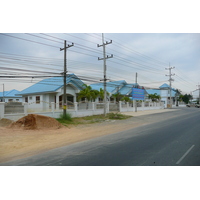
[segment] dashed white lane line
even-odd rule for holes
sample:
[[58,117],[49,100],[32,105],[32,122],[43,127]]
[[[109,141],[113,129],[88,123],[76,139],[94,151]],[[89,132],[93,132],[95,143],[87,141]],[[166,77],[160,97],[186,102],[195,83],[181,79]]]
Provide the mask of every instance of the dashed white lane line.
[[192,145],[186,152],[176,163],[177,164],[179,164],[187,155],[194,147],[196,145]]

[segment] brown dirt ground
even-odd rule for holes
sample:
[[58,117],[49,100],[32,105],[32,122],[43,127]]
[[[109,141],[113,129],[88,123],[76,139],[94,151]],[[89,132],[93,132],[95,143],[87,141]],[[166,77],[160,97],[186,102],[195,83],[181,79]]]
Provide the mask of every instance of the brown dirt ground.
[[[44,118],[36,117],[37,127],[31,127],[35,130],[27,130],[24,124],[22,127],[22,118],[8,127],[5,127],[5,123],[7,125],[12,122],[5,119],[0,119],[0,163],[26,157],[33,155],[52,149],[66,145],[93,138],[126,130],[142,125],[149,123],[149,121],[143,119],[143,117],[135,117],[124,120],[108,120],[100,123],[79,125],[77,126],[72,126],[69,128],[61,126],[61,128],[56,124],[54,120],[55,126],[49,125],[48,128],[45,124],[45,129],[41,128],[37,128],[39,123],[41,127],[42,119]],[[52,123],[51,119],[46,119],[50,121],[46,124]],[[30,126],[27,127],[30,129]]]

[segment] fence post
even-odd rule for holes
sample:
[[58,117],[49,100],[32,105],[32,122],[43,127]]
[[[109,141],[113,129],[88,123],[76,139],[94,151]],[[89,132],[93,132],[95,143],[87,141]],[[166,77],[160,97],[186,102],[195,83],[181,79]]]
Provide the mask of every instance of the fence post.
[[123,102],[119,101],[119,112],[123,111],[122,110],[122,103]]
[[133,113],[135,110],[135,103],[136,101],[134,99],[133,104]]
[[142,101],[142,109],[144,112],[144,101]]
[[78,103],[76,102],[74,102],[74,109],[76,113],[78,110]]
[[109,113],[109,108],[110,102],[111,101],[107,102],[107,113]]
[[75,117],[77,117],[78,107],[78,103],[76,102],[74,102],[74,105]]
[[24,115],[27,116],[28,112],[27,114],[28,107],[28,103],[27,102],[23,102],[24,108]]
[[5,108],[5,102],[0,102],[0,119],[3,118],[4,118]]
[[129,102],[127,102],[127,113],[129,110]]
[[53,118],[54,117],[55,107],[55,103],[53,102],[51,102],[51,110],[53,114]]

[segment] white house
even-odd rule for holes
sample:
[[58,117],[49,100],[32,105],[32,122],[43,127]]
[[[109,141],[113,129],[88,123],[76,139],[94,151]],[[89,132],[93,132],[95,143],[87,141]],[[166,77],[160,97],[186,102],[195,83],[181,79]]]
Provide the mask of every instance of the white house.
[[19,93],[19,91],[14,89],[9,91],[0,92],[0,102],[22,102],[22,96],[17,94]]
[[200,90],[199,89],[195,89],[197,90],[192,91],[193,100],[197,100],[198,99],[200,95],[199,96]]
[[[149,94],[153,94],[157,93],[157,95],[160,95],[162,103],[163,101],[164,103],[165,108],[167,108],[167,105],[170,104],[170,86],[167,84],[165,83],[162,85],[157,89],[146,89],[147,93]],[[171,94],[172,100],[172,104],[176,104],[176,95],[177,93],[175,89],[171,88]]]
[[[64,88],[63,77],[55,77],[51,78],[45,79],[29,87],[18,93],[18,95],[22,95],[23,102],[27,102],[28,104],[29,109],[40,110],[45,110],[50,108],[52,102],[56,103],[55,104],[55,108],[58,109],[62,107],[62,101],[64,92]],[[83,88],[84,83],[74,74],[68,74],[66,80],[66,94],[68,103],[68,105],[71,101],[72,103],[77,101],[77,95]]]

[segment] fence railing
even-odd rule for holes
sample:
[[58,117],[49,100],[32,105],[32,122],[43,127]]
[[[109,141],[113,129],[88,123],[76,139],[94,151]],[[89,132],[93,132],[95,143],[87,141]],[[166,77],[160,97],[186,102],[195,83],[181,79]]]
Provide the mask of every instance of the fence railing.
[[[32,104],[31,109],[28,103],[22,103],[23,111],[21,114],[19,112],[11,113],[6,113],[5,110],[6,107],[4,102],[0,102],[0,118],[4,118],[5,117],[14,120],[16,120],[28,114],[39,114],[56,118],[59,118],[63,111],[63,106],[58,109],[56,104],[52,101],[49,106],[44,109],[40,108],[35,108],[35,110]],[[100,102],[99,103],[95,102],[81,102],[69,103],[69,101],[66,108],[68,113],[71,113],[72,117],[78,117],[102,114],[104,113],[104,103]],[[135,110],[135,103],[129,103],[121,102],[121,101],[117,103],[112,103],[108,102],[107,105],[106,112],[114,112],[112,111],[119,112],[134,112]],[[152,102],[137,102],[137,110],[140,111],[154,109],[160,109],[164,108],[164,106],[163,102],[154,103]]]

